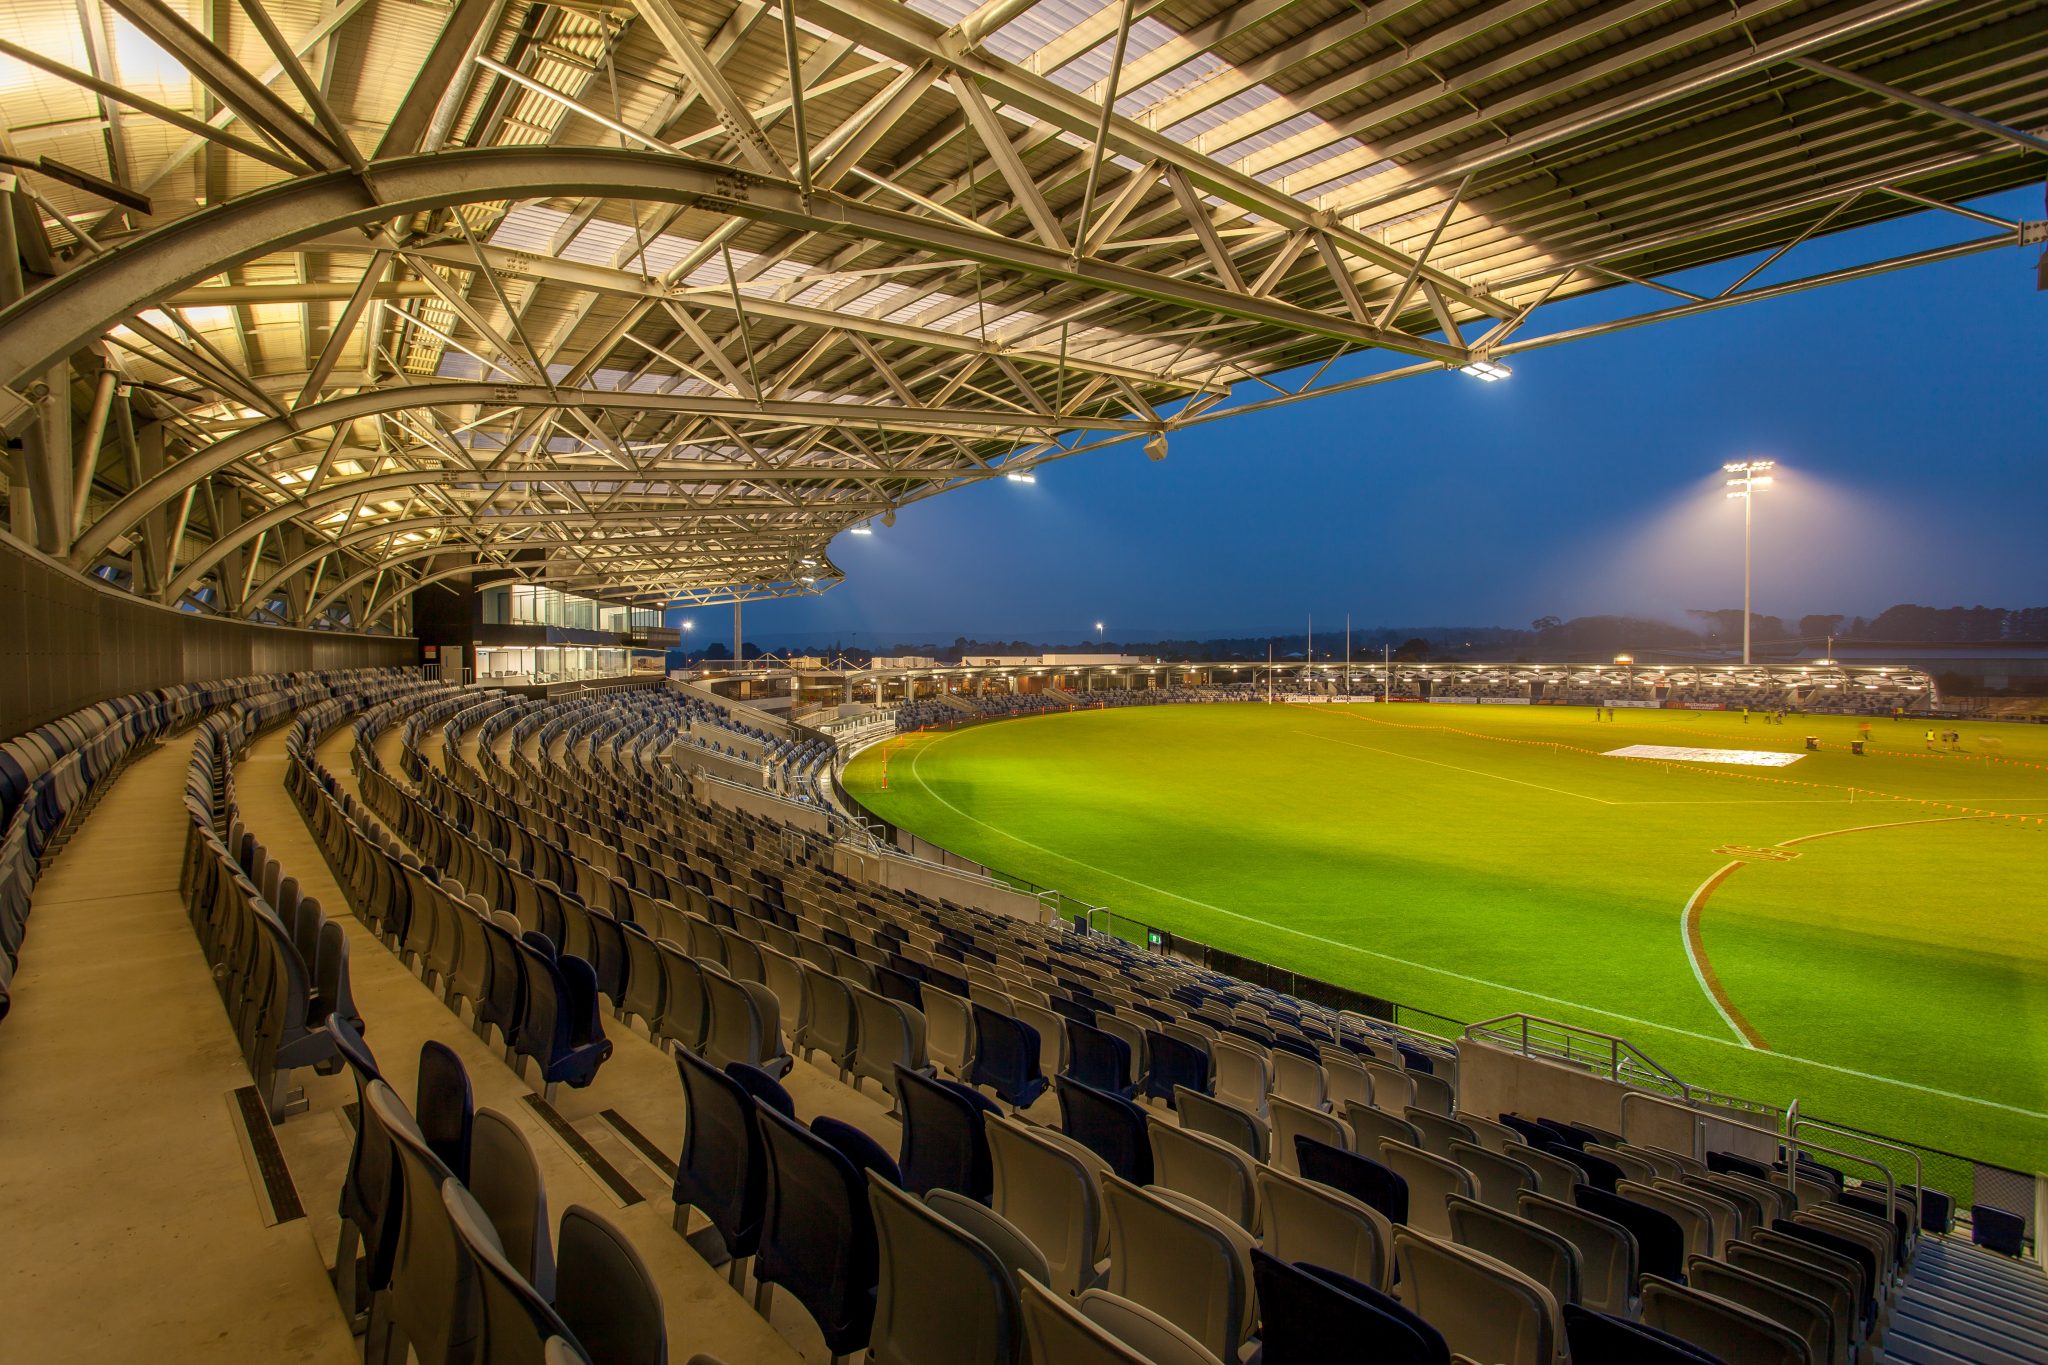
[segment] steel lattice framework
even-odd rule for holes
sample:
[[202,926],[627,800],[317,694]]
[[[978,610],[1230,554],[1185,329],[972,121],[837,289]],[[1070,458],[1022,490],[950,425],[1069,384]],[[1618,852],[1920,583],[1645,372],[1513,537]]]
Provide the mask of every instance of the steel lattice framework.
[[[163,601],[253,619],[356,629],[404,626],[415,590],[445,580],[538,582],[623,602],[706,602],[821,590],[839,577],[826,552],[835,534],[945,489],[1272,405],[2041,237],[1970,202],[2042,177],[2048,141],[2048,5],[1957,0],[961,0],[452,0],[13,0],[0,19],[0,421],[12,439],[7,530],[73,567]],[[1950,244],[1799,276],[1783,260],[1813,238],[1933,208],[1976,233]],[[1626,283],[1656,291],[1655,308],[1560,332],[1529,325],[1553,302]],[[1670,281],[1675,272],[1762,255],[1715,294]],[[1391,358],[1362,377],[1327,378],[1335,361],[1378,351]]]

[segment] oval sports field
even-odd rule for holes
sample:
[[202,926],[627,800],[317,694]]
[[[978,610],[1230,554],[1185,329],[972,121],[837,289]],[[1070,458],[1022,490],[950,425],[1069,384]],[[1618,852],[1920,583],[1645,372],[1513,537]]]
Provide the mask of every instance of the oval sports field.
[[[985,865],[1228,950],[1468,1022],[1519,1010],[1619,1034],[1685,1079],[2027,1171],[2048,1168],[2048,954],[2041,901],[2048,865],[2048,728],[1964,724],[1959,747],[1928,751],[1925,721],[1873,719],[1869,754],[1851,755],[1856,719],[1623,710],[1610,723],[1579,707],[1204,704],[1075,711],[902,736],[859,754],[846,774],[847,790],[876,814]],[[1614,757],[1608,751],[1639,745],[1799,753],[1782,768]]]

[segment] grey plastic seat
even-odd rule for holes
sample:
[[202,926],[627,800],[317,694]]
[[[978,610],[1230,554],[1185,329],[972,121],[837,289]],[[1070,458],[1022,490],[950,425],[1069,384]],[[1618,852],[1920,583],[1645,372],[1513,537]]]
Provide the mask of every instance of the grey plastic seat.
[[1320,1048],[1327,1089],[1326,1099],[1332,1112],[1344,1113],[1349,1104],[1372,1105],[1372,1088],[1370,1076],[1354,1054],[1337,1047]]
[[847,1080],[848,1066],[855,1052],[859,1035],[859,1021],[850,984],[807,961],[800,961],[810,1003],[810,1016],[805,1034],[796,1041],[805,1053],[820,1053],[837,1072],[840,1080]]
[[862,1078],[874,1080],[892,1098],[892,1113],[896,1096],[896,1067],[929,1075],[924,1015],[916,1009],[861,986],[850,987],[858,1018],[858,1043],[853,1057],[852,1078],[857,1089]]
[[706,969],[703,976],[711,1023],[702,1052],[707,1060],[721,1068],[734,1061],[756,1066],[779,1078],[789,1070],[793,1060],[784,1047],[780,1027],[780,1008],[773,993],[760,983],[740,980]]
[[704,969],[680,945],[663,939],[656,947],[664,979],[664,1005],[658,1028],[659,1036],[694,1051],[702,1051],[709,1028],[709,1009],[704,982]]
[[924,1200],[927,1207],[979,1241],[992,1252],[1012,1277],[1013,1287],[1029,1280],[1044,1285],[1051,1285],[1051,1273],[1047,1258],[1030,1237],[989,1206],[952,1190],[936,1189],[927,1193]]
[[1533,1168],[1513,1155],[1495,1152],[1469,1142],[1452,1141],[1447,1152],[1448,1158],[1466,1169],[1473,1176],[1477,1199],[1503,1213],[1516,1214],[1518,1197],[1524,1190],[1535,1191],[1540,1189],[1540,1179]]
[[763,981],[777,998],[785,1030],[799,1049],[809,1024],[809,990],[799,960],[763,944],[758,945],[762,964]]
[[1250,1256],[1252,1241],[1241,1227],[1193,1202],[1170,1199],[1112,1176],[1105,1178],[1103,1194],[1112,1247],[1107,1292],[1152,1311],[1197,1341],[1218,1361],[1233,1362],[1251,1334],[1255,1310]]
[[1577,1249],[1580,1272],[1580,1303],[1588,1309],[1623,1317],[1633,1316],[1639,1257],[1637,1240],[1627,1228],[1605,1217],[1541,1194],[1524,1192],[1518,1199],[1518,1215],[1567,1239]]
[[504,1256],[484,1211],[458,1181],[448,1180],[442,1185],[439,1199],[477,1284],[480,1327],[476,1359],[491,1365],[586,1365],[590,1358],[543,1294],[529,1283]]
[[1303,1180],[1269,1166],[1260,1168],[1256,1176],[1264,1228],[1263,1249],[1283,1261],[1319,1265],[1386,1292],[1391,1281],[1393,1224],[1377,1210],[1332,1187]]
[[1276,1047],[1269,1053],[1273,1071],[1272,1094],[1312,1109],[1325,1110],[1329,1108],[1329,1080],[1323,1064],[1288,1048]]
[[1131,1019],[1105,1012],[1097,1012],[1095,1027],[1124,1040],[1130,1050],[1130,1073],[1126,1083],[1135,1087],[1144,1076],[1147,1063],[1146,1029]]
[[1456,1110],[1456,1093],[1450,1081],[1441,1075],[1427,1072],[1411,1071],[1408,1074],[1414,1097],[1412,1102],[1415,1107],[1445,1118],[1453,1116]]
[[1097,1265],[1107,1250],[1107,1230],[1102,1218],[1100,1181],[1109,1169],[1094,1153],[1058,1133],[996,1114],[984,1119],[993,1175],[992,1207],[1038,1247],[1046,1259],[1050,1286],[1068,1296],[1094,1285]]
[[[1215,1358],[1194,1340],[1155,1315],[1147,1314],[1143,1348],[1094,1321],[1068,1296],[1029,1282],[1020,1285],[1020,1302],[1025,1340],[1024,1365],[1215,1365]],[[1118,1300],[1116,1309],[1104,1314],[1129,1330],[1135,1306]],[[1162,1341],[1179,1347],[1179,1355],[1162,1349]],[[1092,1290],[1098,1301],[1110,1296]]]
[[933,1065],[955,1079],[964,1080],[971,1073],[975,1044],[971,1002],[926,982],[921,989],[926,1025],[926,1046],[928,1058]]
[[1040,1053],[1040,1074],[1049,1081],[1066,1070],[1068,1042],[1065,1019],[1047,1007],[1023,999],[1013,992],[1013,1017],[1032,1027],[1038,1033]]
[[1802,1337],[1815,1365],[1833,1365],[1846,1360],[1849,1340],[1848,1324],[1837,1320],[1829,1304],[1793,1286],[1783,1284],[1754,1269],[1739,1268],[1713,1258],[1697,1257],[1687,1260],[1687,1284],[1692,1288],[1745,1307],[1775,1322]]
[[1850,1275],[1793,1257],[1764,1246],[1738,1242],[1727,1248],[1727,1264],[1760,1275],[1777,1285],[1808,1295],[1828,1308],[1836,1329],[1832,1340],[1834,1365],[1848,1365],[1860,1336],[1860,1307],[1856,1297],[1856,1282]]
[[1421,1139],[1420,1146],[1432,1154],[1446,1157],[1450,1156],[1450,1144],[1454,1142],[1476,1143],[1476,1134],[1463,1123],[1418,1106],[1410,1106],[1401,1115],[1417,1132]]
[[396,1094],[382,1081],[372,1081],[366,1089],[366,1101],[375,1110],[375,1121],[389,1135],[402,1189],[400,1218],[389,1289],[373,1299],[365,1360],[386,1361],[400,1359],[407,1346],[423,1361],[468,1361],[473,1357],[481,1327],[475,1272],[447,1212],[440,1187],[454,1177],[429,1148]]
[[545,1298],[552,1299],[555,1281],[554,1260],[545,1187],[533,1149],[523,1133],[507,1117],[489,1108],[475,1113],[467,1189],[489,1221],[505,1260]]
[[926,1205],[870,1172],[868,1190],[877,1239],[880,1271],[868,1350],[872,1365],[1013,1365],[1021,1343],[1021,1312],[1011,1273],[989,1247]]
[[1213,1365],[1214,1357],[1196,1340],[1159,1314],[1131,1300],[1120,1297],[1101,1289],[1092,1289],[1082,1294],[1075,1304],[1087,1320],[1140,1351],[1155,1365]]
[[1272,1065],[1266,1050],[1232,1037],[1219,1037],[1208,1043],[1213,1083],[1211,1093],[1218,1101],[1244,1110],[1263,1120],[1267,1119],[1267,1099],[1272,1083]]
[[1749,1365],[1818,1365],[1802,1335],[1748,1308],[1713,1295],[1688,1288],[1658,1276],[1645,1276],[1642,1285],[1641,1318],[1644,1324],[1679,1337],[1729,1361]]
[[1554,1365],[1566,1348],[1561,1307],[1544,1286],[1506,1264],[1461,1246],[1402,1228],[1394,1238],[1398,1298],[1437,1329],[1454,1354],[1494,1365]]
[[1451,1161],[1406,1144],[1383,1140],[1379,1146],[1379,1160],[1407,1183],[1409,1199],[1407,1226],[1434,1236],[1449,1239],[1450,1231],[1446,1200],[1450,1195],[1474,1196],[1472,1176],[1462,1167]]
[[1401,1142],[1414,1147],[1422,1147],[1421,1134],[1405,1118],[1391,1114],[1372,1105],[1350,1102],[1342,1109],[1343,1116],[1353,1130],[1356,1149],[1369,1154],[1376,1152],[1379,1142],[1388,1140]]
[[1567,1238],[1534,1222],[1480,1202],[1453,1196],[1447,1202],[1454,1242],[1513,1267],[1545,1287],[1560,1306],[1580,1302],[1580,1273],[1577,1249]]
[[[1307,1136],[1319,1142],[1347,1151],[1354,1150],[1354,1131],[1348,1123],[1319,1109],[1284,1098],[1276,1093],[1268,1098],[1272,1129],[1271,1164],[1290,1175],[1299,1173],[1295,1136]],[[1283,1054],[1275,1052],[1276,1059]]]
[[1270,1154],[1272,1140],[1269,1125],[1252,1113],[1182,1086],[1175,1086],[1172,1099],[1182,1128],[1214,1137],[1244,1152],[1255,1160],[1264,1162]]
[[1686,1255],[1712,1256],[1716,1245],[1712,1213],[1706,1205],[1677,1190],[1663,1189],[1624,1180],[1617,1183],[1616,1194],[1661,1212],[1675,1220],[1685,1238]]
[[1546,1196],[1567,1203],[1574,1203],[1576,1186],[1586,1182],[1584,1170],[1574,1163],[1552,1153],[1524,1145],[1524,1149],[1511,1153],[1515,1158],[1527,1165],[1537,1173],[1540,1192]]
[[1657,1178],[1650,1182],[1651,1186],[1684,1198],[1707,1209],[1711,1216],[1711,1244],[1707,1253],[1715,1257],[1721,1257],[1730,1243],[1745,1235],[1747,1229],[1745,1207],[1719,1190],[1685,1181]]
[[1203,1203],[1249,1232],[1256,1232],[1258,1215],[1256,1174],[1260,1165],[1243,1151],[1213,1137],[1169,1124],[1156,1115],[1148,1115],[1148,1131],[1153,1161],[1153,1188],[1177,1191]]
[[1477,1144],[1491,1151],[1519,1156],[1515,1149],[1528,1146],[1522,1135],[1506,1125],[1470,1112],[1461,1110],[1452,1116],[1472,1131]]
[[1371,1079],[1374,1105],[1387,1113],[1398,1114],[1415,1104],[1416,1098],[1413,1074],[1405,1069],[1379,1060],[1361,1059],[1361,1065]]
[[558,1272],[554,1306],[574,1338],[598,1365],[667,1365],[665,1312],[653,1279],[631,1242],[597,1213],[577,1204],[563,1212],[558,1237]]

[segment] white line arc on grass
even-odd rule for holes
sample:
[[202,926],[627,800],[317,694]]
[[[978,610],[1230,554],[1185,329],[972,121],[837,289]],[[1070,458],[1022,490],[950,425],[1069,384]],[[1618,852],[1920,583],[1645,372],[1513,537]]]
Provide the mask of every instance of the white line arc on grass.
[[[1339,941],[1213,905],[1109,870],[1026,840],[959,809],[922,778],[918,765],[923,753],[962,732],[951,730],[913,753],[910,776],[934,799],[963,818],[1003,838],[1103,876],[1243,922],[1286,933],[1308,941],[1517,996],[1561,1006],[1722,1047],[1751,1051],[1745,1044],[1497,982]],[[2039,1120],[2048,1120],[2048,1113],[1790,1054],[1774,1051],[1765,1055],[1879,1084],[1891,1085],[1938,1097],[2000,1110]]]

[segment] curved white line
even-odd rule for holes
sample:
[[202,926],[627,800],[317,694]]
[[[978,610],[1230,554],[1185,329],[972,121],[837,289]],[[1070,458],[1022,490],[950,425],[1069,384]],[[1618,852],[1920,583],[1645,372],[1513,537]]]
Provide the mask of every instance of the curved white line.
[[1698,886],[1687,901],[1681,913],[1680,926],[1681,942],[1686,958],[1703,993],[1743,1047],[1756,1050],[1710,986],[1692,942],[1691,925],[1698,906],[1713,885],[1742,864],[1740,859],[1729,862],[1712,874]]

